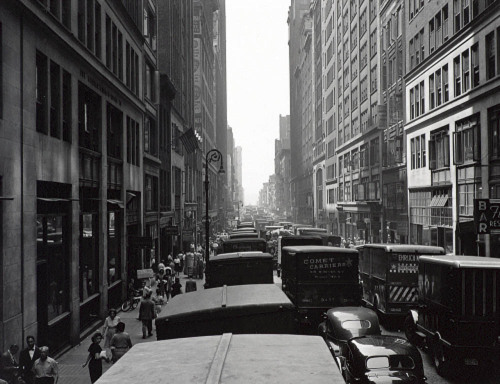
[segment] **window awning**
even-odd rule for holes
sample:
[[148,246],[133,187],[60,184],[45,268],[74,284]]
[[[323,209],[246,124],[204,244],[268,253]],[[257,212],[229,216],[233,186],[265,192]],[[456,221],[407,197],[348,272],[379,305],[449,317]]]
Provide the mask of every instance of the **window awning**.
[[0,196],[0,201],[9,200],[14,200],[14,197],[4,196]]
[[122,201],[120,200],[113,199],[109,199],[106,201],[110,204],[113,204],[118,206],[123,209],[124,207],[124,205]]
[[49,198],[37,197],[37,201],[38,200],[49,202],[64,202],[75,201],[79,201],[79,199],[75,199],[61,198]]
[[432,207],[444,207],[447,205],[448,199],[448,195],[435,195],[434,197],[433,195],[430,205]]

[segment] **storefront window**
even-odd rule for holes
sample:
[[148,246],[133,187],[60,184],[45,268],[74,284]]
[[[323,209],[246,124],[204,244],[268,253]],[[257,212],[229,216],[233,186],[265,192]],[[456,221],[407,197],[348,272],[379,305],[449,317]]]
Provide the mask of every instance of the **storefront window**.
[[98,293],[98,278],[99,264],[98,241],[98,214],[87,213],[80,216],[80,229],[80,282],[80,302],[95,294]]
[[38,293],[42,295],[45,292],[47,311],[47,321],[50,321],[62,314],[69,311],[69,286],[68,253],[67,249],[65,215],[37,215],[37,256],[39,267],[39,271],[38,282],[46,281],[46,284],[38,284],[38,289],[44,291]]
[[121,258],[120,235],[119,212],[112,212],[108,212],[108,285],[109,285],[116,281],[120,280],[121,276]]

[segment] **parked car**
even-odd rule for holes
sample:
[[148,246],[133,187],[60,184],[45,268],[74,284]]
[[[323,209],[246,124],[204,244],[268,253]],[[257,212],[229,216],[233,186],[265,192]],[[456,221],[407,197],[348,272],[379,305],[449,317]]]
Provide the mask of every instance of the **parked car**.
[[407,383],[420,384],[426,382],[421,355],[416,347],[409,343],[406,339],[394,336],[365,336],[351,339],[347,342],[346,349],[346,357],[340,356],[340,368],[345,380],[347,384],[358,383]]
[[354,337],[373,335],[381,335],[381,330],[377,315],[373,310],[363,307],[337,307],[328,310],[325,315],[325,319],[318,327],[318,334],[323,337],[340,368],[339,357],[345,356],[347,342]]

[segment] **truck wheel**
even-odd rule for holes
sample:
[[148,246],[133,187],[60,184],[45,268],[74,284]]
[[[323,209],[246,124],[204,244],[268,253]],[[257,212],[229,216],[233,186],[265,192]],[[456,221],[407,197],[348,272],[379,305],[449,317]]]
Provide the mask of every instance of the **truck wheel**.
[[439,339],[435,339],[432,344],[432,356],[435,367],[438,374],[443,377],[447,376],[449,372],[449,368],[451,364],[446,354],[442,345],[439,341]]
[[405,320],[404,323],[404,329],[405,335],[409,342],[414,345],[418,347],[420,344],[416,331],[417,329],[415,324],[411,315],[408,315]]

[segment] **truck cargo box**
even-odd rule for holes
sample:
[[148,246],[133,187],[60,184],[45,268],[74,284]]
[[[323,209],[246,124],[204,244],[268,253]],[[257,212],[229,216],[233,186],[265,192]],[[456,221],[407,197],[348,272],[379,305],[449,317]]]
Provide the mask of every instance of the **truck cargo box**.
[[198,336],[217,335],[224,333],[276,333],[287,334],[296,333],[296,325],[294,319],[295,307],[287,296],[275,284],[257,284],[253,285],[226,286],[191,292],[174,297],[162,311],[163,316],[156,320],[156,327],[158,340]]

